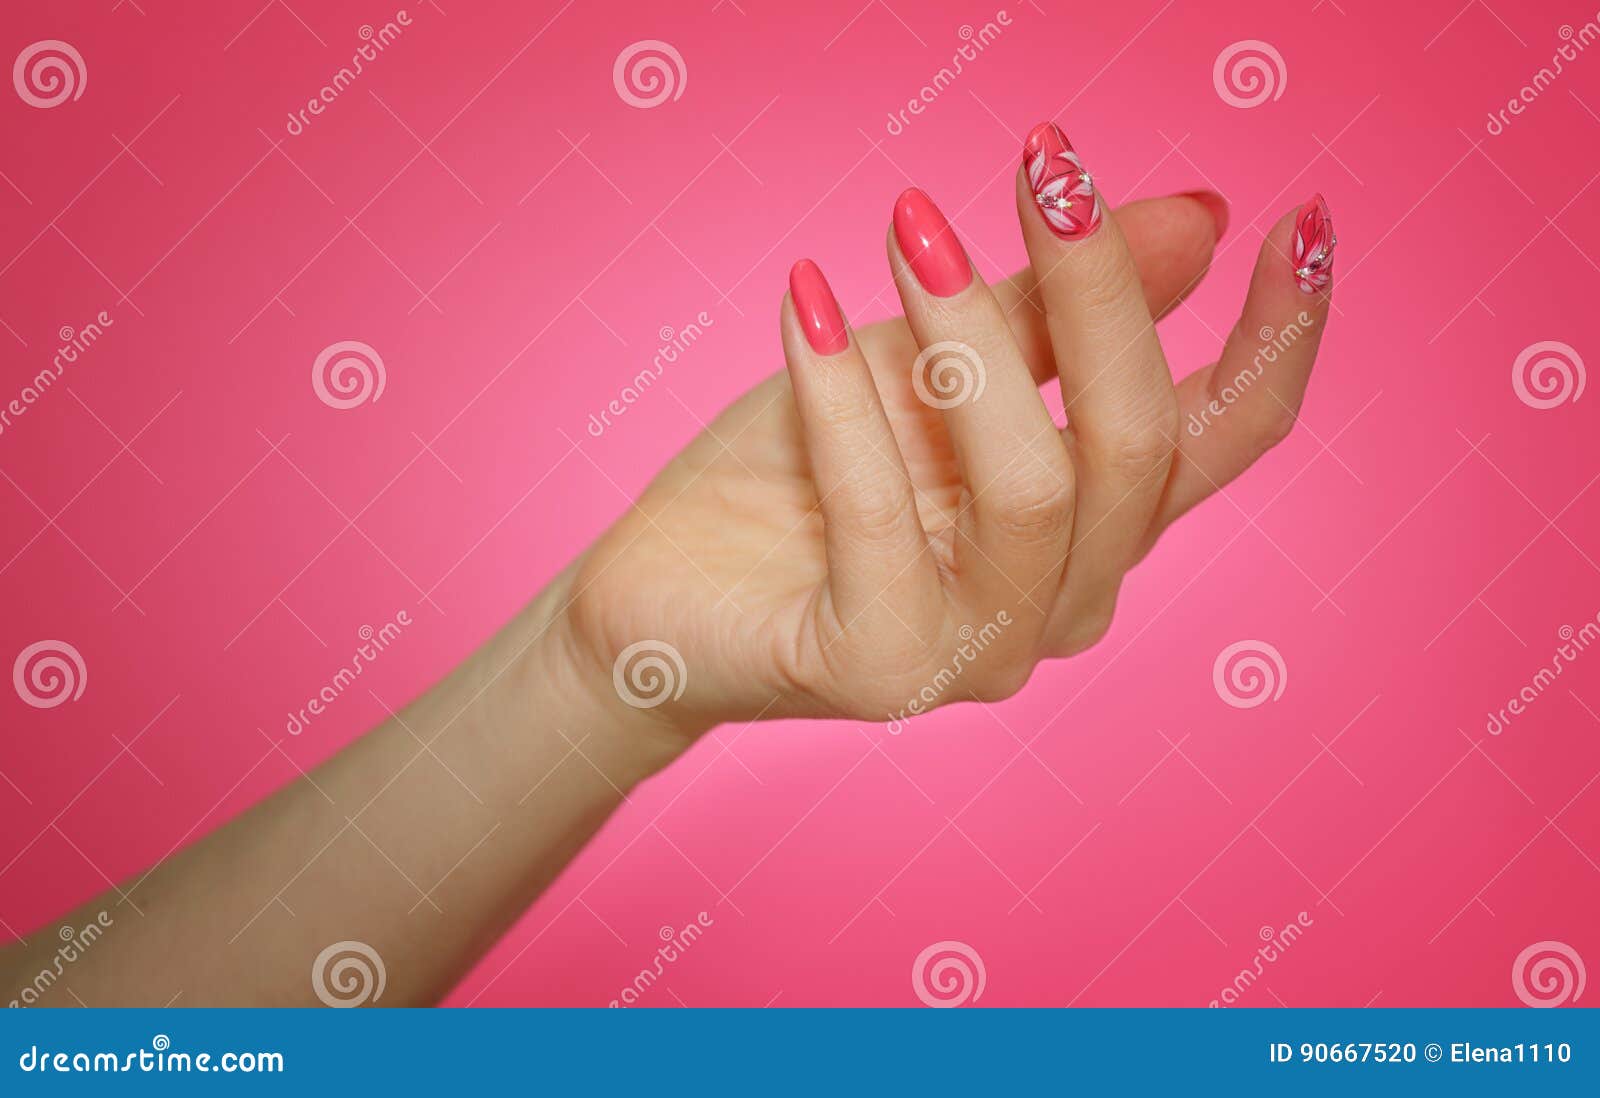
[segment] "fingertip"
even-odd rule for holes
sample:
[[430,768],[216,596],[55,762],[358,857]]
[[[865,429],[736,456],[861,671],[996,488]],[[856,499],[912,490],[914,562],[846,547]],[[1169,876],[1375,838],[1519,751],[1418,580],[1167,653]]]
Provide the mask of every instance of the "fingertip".
[[922,287],[936,297],[952,297],[972,283],[972,268],[966,253],[944,213],[920,188],[912,187],[902,192],[895,202],[892,220],[894,237],[901,253]]
[[1030,154],[1043,150],[1051,142],[1061,143],[1065,141],[1064,133],[1053,120],[1045,120],[1032,127],[1024,139],[1023,152],[1023,162],[1025,166]]
[[1296,211],[1291,251],[1292,272],[1299,290],[1307,294],[1326,293],[1331,287],[1334,253],[1337,240],[1334,232],[1332,215],[1324,196],[1319,192],[1314,194]]
[[1197,190],[1181,193],[1178,197],[1187,198],[1201,205],[1211,218],[1214,226],[1214,242],[1219,242],[1223,239],[1230,224],[1230,208],[1225,198],[1219,193],[1209,190]]
[[799,282],[822,277],[819,265],[813,260],[809,258],[803,258],[793,263],[788,276],[788,282],[792,292],[798,281]]
[[1334,253],[1336,242],[1331,211],[1321,194],[1313,194],[1302,203],[1282,214],[1267,232],[1263,240],[1252,282],[1252,294],[1264,294],[1270,300],[1298,303],[1314,308],[1325,307],[1331,297]]
[[1092,237],[1102,224],[1103,214],[1101,199],[1091,176],[1064,131],[1052,121],[1046,121],[1034,127],[1025,139],[1022,149],[1022,164],[1029,191],[1025,204],[1034,207],[1034,220],[1061,241],[1074,242]]
[[796,316],[812,350],[821,355],[836,355],[849,346],[849,334],[837,301],[819,265],[808,257],[795,263],[789,274],[789,294],[794,306]]
[[1206,206],[1184,194],[1135,201],[1116,209],[1114,219],[1134,257],[1152,315],[1158,319],[1170,312],[1199,285],[1209,268],[1216,249],[1214,218]]

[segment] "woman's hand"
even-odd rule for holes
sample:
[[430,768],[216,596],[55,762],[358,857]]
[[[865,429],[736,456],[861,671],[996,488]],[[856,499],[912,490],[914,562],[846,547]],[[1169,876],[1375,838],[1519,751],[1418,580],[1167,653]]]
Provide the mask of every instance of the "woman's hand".
[[[815,264],[797,264],[781,316],[788,371],[757,385],[666,467],[637,505],[502,630],[404,710],[241,816],[0,954],[0,981],[32,1002],[73,998],[96,1006],[246,1004],[414,1005],[436,1001],[555,877],[638,782],[670,762],[698,732],[721,720],[797,714],[899,720],[960,697],[997,698],[1017,690],[1039,658],[1080,651],[1105,631],[1123,574],[1177,516],[1245,468],[1287,431],[1302,397],[1326,313],[1333,231],[1318,199],[1268,233],[1243,312],[1217,363],[1173,384],[1152,326],[1203,274],[1220,228],[1219,199],[1166,198],[1101,215],[1097,195],[1052,126],[1030,138],[1016,193],[1032,270],[992,290],[979,280],[941,214],[917,190],[896,204],[888,258],[907,316],[851,334]],[[69,986],[52,983],[56,946],[78,927],[114,918],[117,944],[77,958]],[[1058,375],[1070,425],[1053,424],[1036,386]]]
[[[589,676],[685,738],[723,720],[802,715],[898,721],[952,700],[1007,698],[1025,683],[1038,659],[1080,652],[1105,634],[1123,576],[1175,518],[1246,468],[1290,429],[1305,389],[1327,312],[1332,229],[1320,197],[1277,222],[1265,239],[1243,310],[1218,362],[1174,384],[1153,324],[1201,275],[1215,237],[1195,248],[1195,223],[1210,221],[1200,204],[1179,197],[1107,213],[1060,130],[1047,123],[1028,138],[1016,193],[1032,274],[992,290],[978,277],[946,219],[920,190],[906,191],[895,207],[887,253],[906,316],[851,335],[816,264],[797,264],[781,312],[787,372],[758,384],[688,446],[564,579],[565,629]],[[1036,386],[1058,376],[1069,426],[1054,425]]]

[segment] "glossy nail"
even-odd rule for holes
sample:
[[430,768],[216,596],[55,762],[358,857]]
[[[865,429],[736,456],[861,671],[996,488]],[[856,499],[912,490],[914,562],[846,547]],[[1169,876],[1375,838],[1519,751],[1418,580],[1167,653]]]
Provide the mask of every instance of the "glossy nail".
[[901,194],[894,207],[893,224],[898,244],[917,279],[926,290],[938,297],[953,296],[966,288],[972,281],[971,265],[963,248],[942,212],[920,189],[911,188]]
[[822,355],[838,354],[848,348],[849,338],[845,324],[836,300],[819,266],[809,259],[803,259],[793,266],[789,275],[790,292],[800,323],[813,350]]
[[1293,273],[1300,290],[1309,294],[1324,290],[1330,285],[1334,251],[1337,241],[1334,232],[1331,214],[1325,201],[1320,193],[1315,195],[1300,209],[1296,220],[1292,256]]
[[1070,241],[1086,238],[1098,228],[1102,219],[1102,208],[1091,177],[1059,127],[1052,121],[1035,126],[1024,143],[1023,162],[1035,200],[1046,223],[1059,238]]

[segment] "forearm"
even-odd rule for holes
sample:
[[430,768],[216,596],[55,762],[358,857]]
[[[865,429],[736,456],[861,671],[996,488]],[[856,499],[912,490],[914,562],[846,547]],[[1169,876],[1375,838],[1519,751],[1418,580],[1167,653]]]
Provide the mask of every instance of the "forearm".
[[[82,953],[37,992],[39,1005],[73,1005],[72,995],[91,1005],[314,1005],[313,963],[325,948],[342,941],[362,942],[381,956],[386,977],[381,1005],[421,1005],[437,1001],[552,880],[639,781],[671,761],[680,744],[616,698],[606,677],[579,665],[558,609],[565,589],[561,580],[437,686],[334,757],[198,843],[34,934],[0,961],[7,1001],[57,964],[61,927],[80,928],[108,912],[104,943]],[[337,997],[337,981],[331,974],[322,985]]]

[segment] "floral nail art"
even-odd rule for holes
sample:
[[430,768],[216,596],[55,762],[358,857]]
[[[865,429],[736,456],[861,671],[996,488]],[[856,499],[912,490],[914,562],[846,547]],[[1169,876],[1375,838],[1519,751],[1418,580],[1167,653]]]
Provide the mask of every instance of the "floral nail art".
[[1293,245],[1293,272],[1300,291],[1310,294],[1326,289],[1330,285],[1334,250],[1337,242],[1329,209],[1321,194],[1317,194],[1302,207],[1297,217]]
[[1076,240],[1089,236],[1099,227],[1102,216],[1101,204],[1091,178],[1059,127],[1051,121],[1035,127],[1025,142],[1023,158],[1034,197],[1046,222],[1056,235],[1065,240]]

